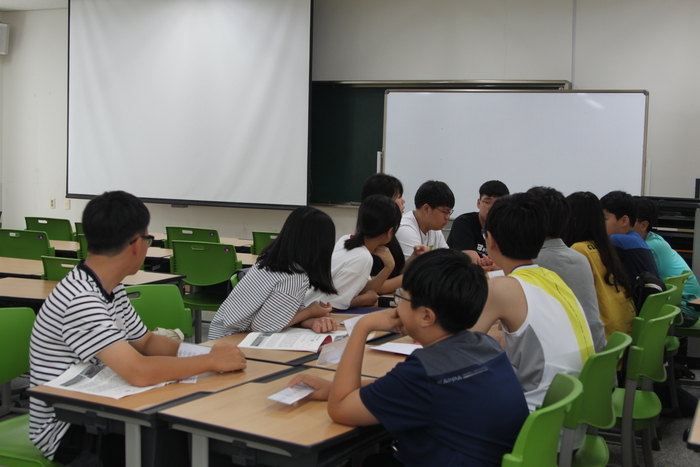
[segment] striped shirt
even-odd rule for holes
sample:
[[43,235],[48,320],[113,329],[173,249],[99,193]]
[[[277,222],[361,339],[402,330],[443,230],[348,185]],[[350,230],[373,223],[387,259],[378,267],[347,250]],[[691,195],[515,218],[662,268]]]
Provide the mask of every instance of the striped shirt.
[[[95,273],[82,262],[61,281],[46,300],[38,313],[31,336],[30,351],[31,387],[49,382],[66,371],[72,365],[81,362],[99,364],[96,354],[113,344],[123,340],[134,341],[144,337],[147,330],[131,305],[121,283],[114,289],[111,295],[107,295]],[[70,424],[56,420],[54,409],[38,399],[30,398],[30,440],[51,460]]]
[[210,340],[241,332],[253,331],[258,332],[278,332],[287,327],[298,311],[304,304],[304,298],[309,286],[308,276],[303,273],[289,274],[261,269],[255,264],[228,296],[216,313],[211,323],[208,336]]

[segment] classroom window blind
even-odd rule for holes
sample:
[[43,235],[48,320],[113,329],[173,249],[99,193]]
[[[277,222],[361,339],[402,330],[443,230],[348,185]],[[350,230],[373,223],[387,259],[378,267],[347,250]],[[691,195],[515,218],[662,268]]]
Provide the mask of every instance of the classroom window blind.
[[151,202],[290,208],[307,203],[307,177],[311,25],[311,0],[71,0],[69,34],[68,153],[67,196],[90,197],[109,190],[125,190]]

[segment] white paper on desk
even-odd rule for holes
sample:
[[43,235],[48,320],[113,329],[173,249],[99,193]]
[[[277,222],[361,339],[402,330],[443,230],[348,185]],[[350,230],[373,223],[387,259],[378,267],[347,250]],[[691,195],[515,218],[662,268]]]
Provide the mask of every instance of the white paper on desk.
[[77,363],[53,380],[45,384],[47,386],[115,399],[119,399],[127,396],[144,392],[154,388],[163,386],[170,383],[163,383],[146,387],[137,387],[133,386],[108,367],[104,365],[94,365],[86,363]]
[[344,320],[342,324],[345,326],[348,335],[351,335],[355,325],[358,321],[364,317],[364,315],[358,315],[358,316]]
[[286,388],[268,397],[268,399],[288,405],[291,405],[309,395],[315,391],[313,387],[303,383],[299,383],[291,387]]
[[317,360],[316,366],[325,367],[339,363],[349,340],[349,338],[344,338],[339,341],[327,344],[323,347]]
[[413,344],[393,343],[389,342],[379,346],[371,347],[371,349],[381,351],[400,354],[405,355],[411,355],[415,350],[424,348],[419,344]]
[[[211,347],[187,343],[182,342],[178,349],[177,357],[190,357],[209,354],[211,351]],[[178,382],[183,383],[187,383],[192,384],[196,383],[198,379],[198,375],[194,375],[190,377],[183,379]]]

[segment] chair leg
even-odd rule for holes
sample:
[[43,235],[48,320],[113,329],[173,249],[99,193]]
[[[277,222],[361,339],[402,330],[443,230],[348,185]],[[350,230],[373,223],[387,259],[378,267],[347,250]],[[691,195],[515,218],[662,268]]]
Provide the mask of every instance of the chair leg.
[[576,431],[577,430],[565,427],[563,429],[560,446],[559,455],[558,467],[571,467],[572,463],[574,440]]
[[671,406],[670,410],[665,413],[676,418],[682,418],[680,413],[677,390],[677,383],[675,377],[675,365],[674,358],[670,357],[667,362],[668,362],[667,371],[667,379],[669,387]]
[[194,318],[194,340],[196,344],[202,343],[202,310],[193,310]]
[[636,389],[636,380],[626,379],[622,418],[621,423],[621,441],[622,467],[634,467],[636,464],[636,449],[635,436],[633,428],[633,412]]
[[4,416],[10,413],[12,405],[11,388],[11,381],[8,382],[0,386],[0,399],[1,403],[0,408],[0,417]]
[[654,467],[653,457],[652,450],[651,441],[652,437],[651,426],[642,431],[642,442],[644,462],[644,467]]

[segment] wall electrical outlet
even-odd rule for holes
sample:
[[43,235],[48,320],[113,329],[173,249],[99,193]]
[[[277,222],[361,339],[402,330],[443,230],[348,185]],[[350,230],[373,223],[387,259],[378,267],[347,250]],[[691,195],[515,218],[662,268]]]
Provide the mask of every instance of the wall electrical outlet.
[[64,205],[64,209],[66,210],[70,210],[71,208],[71,200],[69,199],[65,199]]
[[50,198],[50,209],[55,209],[56,207],[56,199],[52,198],[51,200]]

